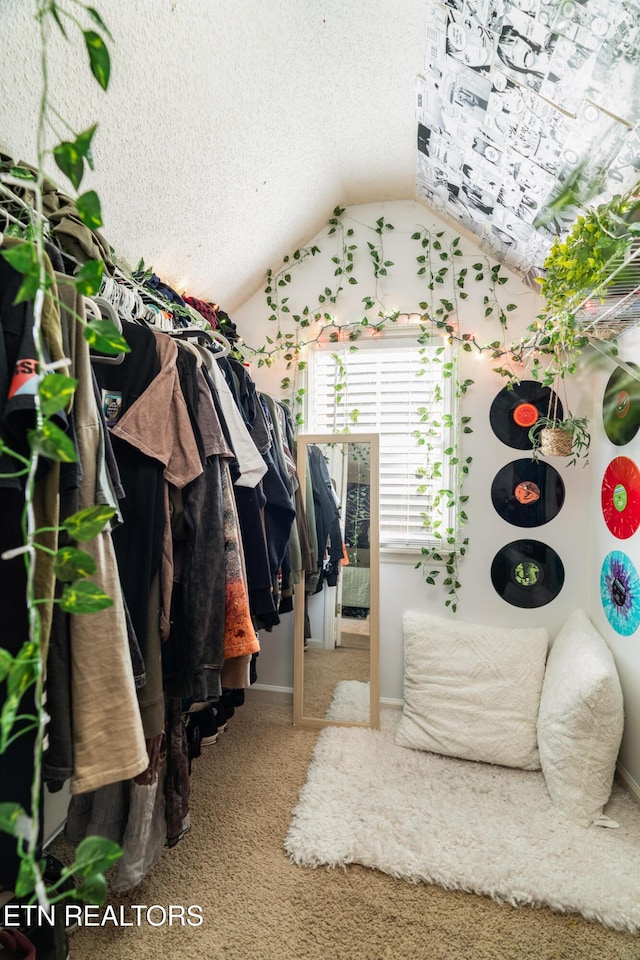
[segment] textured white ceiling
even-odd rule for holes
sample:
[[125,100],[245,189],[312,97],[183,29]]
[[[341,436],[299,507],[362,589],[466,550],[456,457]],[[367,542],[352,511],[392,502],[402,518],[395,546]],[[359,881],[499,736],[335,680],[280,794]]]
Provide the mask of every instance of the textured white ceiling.
[[[140,259],[179,291],[217,302],[231,313],[262,285],[267,269],[323,227],[335,206],[418,197],[438,209],[495,256],[523,274],[540,265],[557,225],[544,235],[530,227],[541,203],[584,156],[589,180],[597,152],[602,168],[612,168],[613,148],[624,151],[622,172],[609,191],[624,188],[637,172],[638,65],[637,36],[640,9],[627,0],[388,0],[87,0],[95,3],[111,30],[112,79],[106,95],[91,78],[81,35],[71,24],[68,43],[54,28],[50,42],[50,102],[77,133],[98,122],[94,146],[96,169],[81,186],[96,188],[102,201],[105,234],[119,257],[134,268]],[[0,1],[0,30],[4,41],[0,67],[0,148],[17,159],[35,163],[37,118],[42,76],[34,0]],[[589,141],[581,111],[565,98],[574,90],[573,74],[554,69],[564,82],[562,98],[542,87],[536,73],[520,74],[491,59],[504,41],[505,23],[515,23],[526,35],[551,37],[544,50],[550,64],[561,42],[590,53],[586,92],[607,108]],[[534,105],[521,114],[510,104],[498,117],[493,101],[506,83],[510,94]],[[69,135],[60,119],[47,140],[50,146]],[[488,61],[477,61],[477,31],[487,40]],[[451,50],[443,44],[448,22],[460,27]],[[46,169],[66,189],[70,188],[49,158]],[[62,7],[80,12],[75,0],[57,0]],[[610,115],[614,107],[630,119],[619,121]],[[496,156],[477,153],[486,141]],[[508,129],[489,127],[506,117]],[[562,166],[557,158],[570,155],[573,162]]]
[[[96,169],[81,188],[95,187],[102,201],[105,234],[118,254],[135,267],[140,258],[179,290],[215,301],[231,312],[262,284],[267,267],[322,227],[335,205],[408,198],[415,196],[416,140],[413,81],[423,64],[425,7],[421,0],[180,0],[94,0],[113,35],[111,85],[105,95],[90,77],[82,44],[51,34],[51,100],[77,133],[98,121],[94,152]],[[5,42],[0,64],[0,147],[16,159],[34,162],[37,110],[41,76],[34,0],[0,3],[0,30]],[[63,177],[50,162],[47,169],[61,185]]]

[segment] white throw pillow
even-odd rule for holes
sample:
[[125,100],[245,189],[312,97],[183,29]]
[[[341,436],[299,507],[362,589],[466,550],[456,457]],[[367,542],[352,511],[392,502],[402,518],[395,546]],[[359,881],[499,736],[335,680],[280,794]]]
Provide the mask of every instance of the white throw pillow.
[[538,739],[541,764],[547,787],[553,803],[575,822],[586,826],[598,820],[610,796],[617,757],[622,736],[624,718],[622,693],[616,668],[610,650],[583,610],[576,610],[568,619],[553,643],[549,655],[543,687],[538,722]]
[[540,769],[537,746],[536,725],[548,645],[548,634],[545,628],[500,628],[477,625],[409,611],[403,617],[405,671],[404,678],[404,709],[395,740],[400,745],[460,758],[528,769]]

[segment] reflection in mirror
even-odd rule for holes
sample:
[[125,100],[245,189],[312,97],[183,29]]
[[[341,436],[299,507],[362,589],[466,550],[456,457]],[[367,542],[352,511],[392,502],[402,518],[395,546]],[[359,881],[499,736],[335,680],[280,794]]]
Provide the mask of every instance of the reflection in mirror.
[[298,439],[298,479],[305,493],[306,523],[311,546],[308,567],[296,592],[294,675],[294,722],[299,725],[352,724],[379,726],[378,634],[379,619],[378,600],[378,436],[370,434],[300,435]]

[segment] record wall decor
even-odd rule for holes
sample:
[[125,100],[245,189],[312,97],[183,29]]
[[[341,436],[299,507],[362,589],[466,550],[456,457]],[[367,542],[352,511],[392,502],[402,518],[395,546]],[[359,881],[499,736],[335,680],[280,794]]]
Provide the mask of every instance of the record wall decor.
[[633,535],[640,525],[640,470],[631,459],[621,456],[612,460],[605,471],[601,486],[601,504],[603,516],[608,529],[619,539],[627,539]]
[[536,462],[530,458],[523,458],[511,462],[498,471],[492,483],[491,496],[494,507],[500,516],[509,523],[522,527],[531,527],[540,526],[555,518],[564,503],[565,491],[564,484],[559,474],[552,466],[540,461]]
[[507,602],[520,608],[533,608],[545,605],[555,598],[562,588],[565,576],[563,564],[557,553],[549,546],[539,541],[524,539],[514,541],[501,548],[494,557],[491,568],[491,579],[496,592]]
[[600,581],[601,601],[606,616],[613,629],[621,635],[628,636],[634,633],[640,625],[640,578],[634,565],[628,556],[620,550],[610,552],[605,558],[602,567]]
[[554,391],[536,381],[522,381],[511,388],[505,387],[495,396],[490,409],[490,421],[494,434],[507,445],[519,449],[533,449],[528,434],[530,429],[540,417],[547,416],[550,409],[559,420],[564,416],[562,404]]
[[[621,367],[617,367],[611,375],[606,385],[603,400],[603,418],[604,428],[608,438],[613,443],[620,446],[630,442],[635,436],[640,428],[640,381]],[[627,367],[632,368],[640,378],[640,367],[633,363],[626,363]]]

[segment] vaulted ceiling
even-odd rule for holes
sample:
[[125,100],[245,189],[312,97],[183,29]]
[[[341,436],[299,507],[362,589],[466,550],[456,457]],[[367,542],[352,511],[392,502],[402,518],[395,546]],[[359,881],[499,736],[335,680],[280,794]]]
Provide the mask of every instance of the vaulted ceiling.
[[[120,257],[134,267],[141,258],[175,288],[220,303],[230,313],[261,285],[267,268],[322,227],[335,205],[418,197],[453,220],[499,257],[523,273],[539,265],[549,238],[532,230],[531,222],[558,182],[614,130],[624,183],[635,175],[637,105],[621,110],[620,80],[638,76],[632,28],[640,15],[629,1],[453,0],[449,6],[416,0],[171,0],[121,0],[96,5],[111,31],[112,81],[105,95],[91,79],[81,37],[70,22],[68,42],[54,28],[50,35],[50,98],[58,114],[49,144],[67,135],[65,121],[77,133],[98,122],[94,145],[95,169],[82,184],[97,189],[102,202],[105,234]],[[41,74],[35,0],[0,4],[0,29],[6,42],[0,64],[0,148],[15,158],[34,163]],[[590,66],[625,64],[616,87],[590,82],[583,67],[564,67],[557,87],[554,77],[569,42],[575,51],[587,50]],[[530,69],[526,75],[504,61],[518,31],[528,39],[519,54]],[[596,101],[597,119],[592,138],[576,135],[592,112],[584,109]],[[64,179],[49,158],[46,169],[67,189]],[[525,52],[536,45],[537,63],[529,63]],[[564,145],[554,146],[562,136],[572,140],[574,152]],[[575,97],[577,69],[583,86]],[[563,34],[553,31],[563,16]],[[611,167],[610,149],[602,159]],[[620,187],[620,179],[603,185]]]

